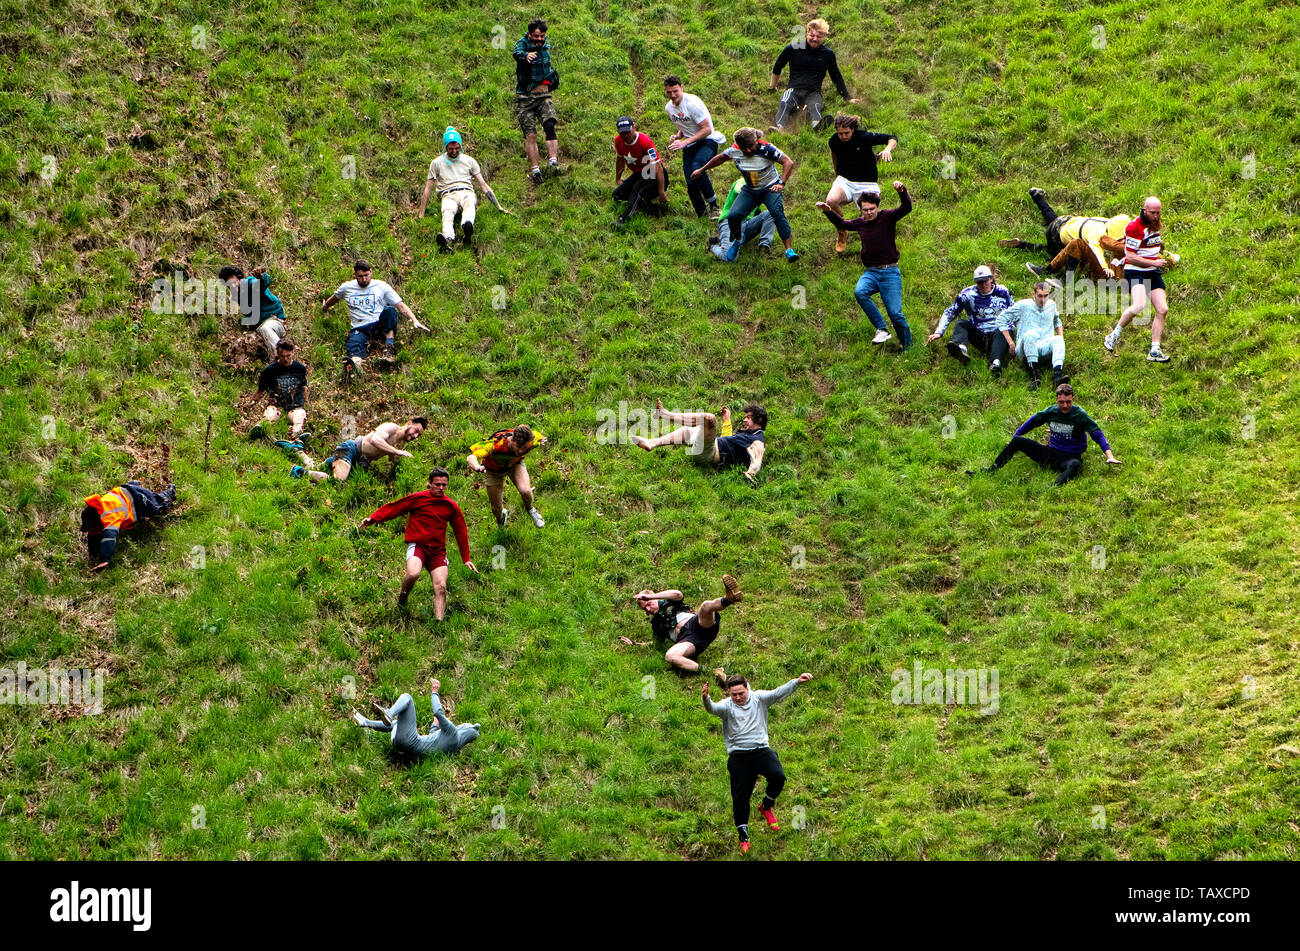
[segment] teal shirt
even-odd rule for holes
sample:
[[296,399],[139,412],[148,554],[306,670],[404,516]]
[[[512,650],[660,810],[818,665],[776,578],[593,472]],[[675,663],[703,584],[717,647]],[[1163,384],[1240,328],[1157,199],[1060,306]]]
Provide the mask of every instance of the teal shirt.
[[1041,311],[1031,297],[1019,301],[1001,312],[996,330],[1014,330],[1016,339],[1039,339],[1045,336],[1051,336],[1062,327],[1055,301],[1049,299]]

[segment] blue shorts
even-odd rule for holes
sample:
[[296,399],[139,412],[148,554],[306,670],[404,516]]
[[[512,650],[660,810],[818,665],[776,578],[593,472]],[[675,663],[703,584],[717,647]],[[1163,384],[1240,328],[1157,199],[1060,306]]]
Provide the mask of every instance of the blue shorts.
[[345,461],[351,468],[355,468],[359,465],[364,466],[369,461],[361,454],[361,440],[349,439],[339,444],[334,451],[332,458],[336,460]]
[[1155,289],[1165,290],[1162,271],[1139,271],[1126,268],[1124,274],[1127,281],[1130,293],[1135,285],[1141,284],[1148,292]]

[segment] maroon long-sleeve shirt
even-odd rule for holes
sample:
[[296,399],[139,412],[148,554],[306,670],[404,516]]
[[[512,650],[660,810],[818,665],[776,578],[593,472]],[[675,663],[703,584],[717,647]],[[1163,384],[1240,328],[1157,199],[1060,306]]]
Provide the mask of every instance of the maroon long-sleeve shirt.
[[864,267],[875,268],[896,265],[900,256],[895,241],[895,228],[898,221],[912,211],[912,202],[905,187],[900,193],[900,204],[897,208],[880,210],[870,223],[861,217],[850,220],[846,220],[831,210],[824,210],[824,214],[838,229],[857,232],[861,239],[861,260]]
[[446,495],[435,499],[428,490],[423,490],[409,495],[379,508],[369,516],[372,522],[381,522],[403,514],[409,515],[404,534],[404,541],[435,545],[446,549],[445,533],[448,522],[452,525],[462,561],[468,564],[471,560],[466,522],[459,506]]

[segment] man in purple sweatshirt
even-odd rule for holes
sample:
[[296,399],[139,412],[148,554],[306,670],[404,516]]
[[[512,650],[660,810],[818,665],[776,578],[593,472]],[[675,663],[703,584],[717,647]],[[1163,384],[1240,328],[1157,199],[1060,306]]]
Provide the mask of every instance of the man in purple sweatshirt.
[[859,197],[860,217],[846,221],[824,201],[816,205],[838,230],[858,232],[861,240],[861,259],[865,269],[854,288],[854,296],[877,331],[871,343],[879,345],[891,339],[884,320],[871,298],[873,294],[879,294],[904,351],[912,345],[912,335],[903,314],[901,274],[897,266],[899,255],[895,240],[895,231],[898,220],[910,213],[913,204],[902,181],[894,181],[893,187],[900,197],[900,205],[894,209],[879,210],[880,196],[869,191]]

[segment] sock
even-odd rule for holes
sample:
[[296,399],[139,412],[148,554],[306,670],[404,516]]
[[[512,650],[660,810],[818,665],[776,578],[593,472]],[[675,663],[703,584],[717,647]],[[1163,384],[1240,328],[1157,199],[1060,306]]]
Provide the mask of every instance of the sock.
[[742,824],[737,826],[739,835],[739,841],[744,842],[749,841],[749,837],[747,824]]
[[553,158],[549,160],[549,164],[554,167],[559,165],[557,158]]
[[732,602],[725,596],[720,599],[721,603],[721,607],[725,608],[731,605]]
[[536,172],[540,171],[540,166],[538,165],[534,165],[531,170],[531,172]]
[[774,807],[775,799],[765,794],[761,802],[761,808],[770,810]]
[[1121,334],[1123,328],[1121,324],[1117,324],[1113,330],[1112,334],[1117,337]]

